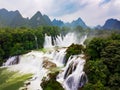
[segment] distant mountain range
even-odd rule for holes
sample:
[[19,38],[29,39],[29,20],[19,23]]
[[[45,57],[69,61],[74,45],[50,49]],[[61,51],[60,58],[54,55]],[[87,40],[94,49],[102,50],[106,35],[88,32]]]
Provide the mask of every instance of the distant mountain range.
[[[46,15],[42,15],[40,11],[39,13],[39,11],[34,14],[30,19],[28,18],[24,18],[20,13],[18,10],[14,11],[9,11],[5,9],[0,9],[0,27],[21,27],[23,26],[27,27],[31,27],[46,26],[57,26],[61,27],[65,26],[72,27],[81,26],[83,28],[88,28],[88,27],[85,23],[81,18],[79,18],[76,20],[74,20],[70,23],[64,23],[63,21],[54,19],[52,22],[49,17]],[[116,19],[108,19],[103,26],[98,25],[96,28],[101,30],[105,29],[110,30],[114,29],[116,30],[120,30],[120,21],[119,21]]]
[[116,19],[110,18],[112,19],[107,19],[104,24],[103,26],[98,25],[98,26],[95,27],[95,29],[100,30],[120,30],[120,21],[119,21]]
[[6,9],[0,9],[0,27],[4,27],[9,26],[14,27],[19,26],[28,25],[26,24],[30,21],[28,19],[24,18],[23,18],[19,12],[20,11],[15,10],[17,11],[12,11],[8,12]]
[[108,19],[103,26],[102,29],[111,30],[120,30],[120,21],[116,20],[118,19],[114,19],[110,18],[112,19]]
[[52,25],[52,23],[48,16],[47,15],[43,15],[38,11],[29,21],[29,25],[32,27],[36,27],[44,25]]
[[78,20],[74,20],[70,23],[64,23],[63,21],[54,19],[52,22],[53,25],[58,26],[66,26],[73,27],[80,26],[84,28],[87,28],[88,27],[85,23],[81,18],[76,19]]
[[46,26],[60,26],[58,27],[66,26],[70,26],[74,27],[76,26],[80,26],[84,28],[87,28],[87,26],[81,18],[77,18],[79,19],[72,21],[74,22],[68,23],[64,23],[63,21],[54,19],[52,22],[49,17],[46,15],[42,15],[40,11],[39,13],[39,11],[34,14],[30,19],[28,18],[24,18],[20,13],[18,10],[14,11],[9,11],[5,9],[0,9],[0,27],[17,27],[26,26],[31,27]]

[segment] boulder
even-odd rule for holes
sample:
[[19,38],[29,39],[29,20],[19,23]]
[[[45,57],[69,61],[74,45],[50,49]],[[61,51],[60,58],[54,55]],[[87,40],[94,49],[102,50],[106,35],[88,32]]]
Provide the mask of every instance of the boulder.
[[43,63],[43,67],[47,69],[53,68],[57,67],[56,64],[50,61],[46,60],[44,60]]

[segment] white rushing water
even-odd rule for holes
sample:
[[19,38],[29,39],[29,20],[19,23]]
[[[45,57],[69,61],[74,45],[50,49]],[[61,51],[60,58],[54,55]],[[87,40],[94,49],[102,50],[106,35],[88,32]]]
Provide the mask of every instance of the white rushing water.
[[[30,85],[27,86],[27,89],[30,90],[42,90],[40,83],[42,82],[42,78],[46,76],[48,72],[48,70],[43,67],[43,63],[46,59],[47,60],[57,65],[57,67],[63,67],[65,63],[65,59],[66,51],[67,47],[71,45],[72,43],[77,44],[83,44],[83,43],[87,37],[87,35],[85,35],[80,38],[79,39],[75,33],[69,33],[63,37],[61,35],[56,37],[56,39],[52,41],[52,37],[47,35],[45,35],[45,36],[44,48],[46,48],[47,52],[44,53],[39,51],[32,51],[24,55],[19,56],[19,58],[17,58],[17,56],[12,57],[8,59],[6,63],[4,63],[4,67],[5,66],[9,67],[9,70],[16,71],[20,70],[20,73],[31,73],[33,74],[33,78],[30,80],[27,81],[30,82]],[[63,69],[63,72],[58,75],[57,80],[58,81],[60,82],[65,89],[66,90],[76,90],[81,87],[87,82],[87,78],[84,71],[83,70],[85,62],[85,61],[82,57],[84,56],[82,55],[75,55],[70,57],[66,65]],[[37,38],[35,37],[36,42],[37,42]],[[38,47],[37,43],[36,46]]]
[[45,39],[44,44],[44,48],[49,48],[53,47],[52,43],[52,39],[50,35],[49,37],[46,33],[45,35]]
[[70,33],[69,33],[62,37],[61,35],[56,37],[54,41],[53,39],[53,45],[52,42],[52,37],[47,35],[45,35],[45,39],[44,48],[50,48],[54,46],[65,47],[67,47],[71,45],[72,43],[77,44],[83,44],[83,43],[87,37],[87,35],[85,35],[78,39],[77,35],[75,35],[77,34],[72,32]]
[[34,35],[35,40],[36,44],[36,49],[38,49],[38,40],[36,35]]
[[5,64],[4,62],[3,65],[4,66],[9,66],[15,64],[17,64],[19,61],[19,56],[12,56],[14,57],[10,57]]
[[77,44],[78,43],[77,39],[78,40],[75,34],[76,33],[69,33],[63,37],[63,40],[61,36],[58,36],[56,39],[56,46],[63,47],[67,47],[71,45],[72,43]]
[[60,73],[57,78],[57,81],[61,83],[62,85],[63,83],[63,87],[67,90],[78,90],[78,88],[81,88],[86,82],[87,84],[87,76],[86,76],[84,71],[83,70],[85,62],[85,61],[82,57],[84,56],[82,55],[75,55],[70,57],[66,66],[64,69],[64,72]]
[[[46,70],[42,67],[43,59],[44,61],[43,57],[43,53],[41,52],[36,51],[32,51],[24,55],[19,56],[19,64],[15,64],[14,66],[14,64],[11,66],[9,66],[8,70],[16,71],[20,71],[18,72],[24,74],[31,73],[33,74],[33,78],[32,79],[27,81],[28,82],[30,82],[30,85],[26,87],[28,90],[42,90],[40,86],[41,81],[44,75],[45,76],[47,74],[47,70]],[[5,64],[5,65],[9,63],[10,61],[10,64],[12,60],[10,59],[16,60],[13,58],[9,59],[8,60]]]

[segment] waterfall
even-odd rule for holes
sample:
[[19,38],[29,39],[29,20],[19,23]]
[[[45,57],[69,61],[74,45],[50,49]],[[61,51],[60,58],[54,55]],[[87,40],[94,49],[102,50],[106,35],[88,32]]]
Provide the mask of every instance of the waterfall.
[[84,45],[84,41],[87,39],[87,35],[86,35],[82,36],[82,38],[80,40],[80,44]]
[[36,44],[36,49],[38,49],[38,43],[37,36],[35,34],[34,36]]
[[[85,60],[81,57],[83,57],[82,53],[81,55],[76,55],[69,57],[67,64],[64,69],[64,72],[60,73],[57,78],[57,81],[61,83],[65,89],[66,90],[78,90],[78,88],[80,88],[84,86],[87,82],[88,81],[87,76],[83,70],[85,62]],[[82,36],[80,39],[78,39],[76,34],[74,33],[68,33],[63,39],[60,45],[59,43],[58,45],[63,47],[67,47],[73,43],[76,44],[80,44],[84,45],[84,41],[86,40],[87,36],[87,35]]]
[[49,48],[53,47],[52,42],[52,37],[47,35],[46,33],[45,36],[44,48]]
[[[19,56],[19,62],[20,63],[16,64],[13,63],[16,57],[17,56],[9,58],[5,64],[5,66],[11,65],[12,66],[9,66],[8,70],[16,71],[20,71],[18,72],[23,74],[32,73],[33,75],[32,79],[27,81],[28,82],[31,84],[28,86],[27,87],[28,90],[42,90],[41,86],[40,88],[40,83],[42,82],[42,78],[46,75],[47,75],[47,71],[43,68],[43,63],[44,57],[43,52],[33,51],[29,52],[29,53]],[[12,62],[12,65],[11,64]]]
[[47,36],[45,33],[45,39],[44,48],[50,48],[54,46],[64,47],[68,47],[69,46],[73,43],[75,44],[79,44],[80,41],[78,39],[75,33],[70,33],[66,34],[66,35],[62,37],[61,35],[56,37],[57,38],[53,40],[53,46],[52,44],[52,40],[51,36]]
[[12,56],[14,57],[10,57],[7,61],[8,62],[3,63],[3,66],[8,66],[16,64],[20,63],[19,62],[19,56]]
[[75,34],[76,33],[70,33],[66,34],[63,38],[63,40],[61,36],[58,36],[56,39],[57,46],[62,47],[67,47],[71,45],[72,43],[77,44],[78,43],[77,38]]
[[[73,56],[73,57],[69,62],[72,62],[74,64],[70,67],[72,68],[73,66],[73,70],[70,72],[65,72],[64,75],[67,73],[68,73],[68,76],[66,78],[64,83],[66,90],[78,90],[78,88],[80,88],[87,82],[87,78],[83,70],[85,62],[85,60],[80,57],[82,56]],[[72,63],[68,64],[70,65]],[[84,78],[85,79],[82,78],[83,76]],[[69,69],[68,67],[67,69]]]
[[[14,56],[8,59],[6,63],[4,63],[4,66],[9,66],[8,70],[19,71],[22,73],[31,73],[33,74],[33,78],[30,80],[27,81],[31,83],[29,84],[31,85],[27,86],[28,90],[42,90],[40,83],[42,82],[42,78],[46,76],[49,70],[44,67],[46,66],[42,64],[46,61],[48,62],[44,64],[46,64],[51,62],[51,64],[54,63],[54,66],[61,67],[63,67],[65,63],[66,50],[68,46],[70,46],[72,43],[77,44],[83,44],[83,43],[87,37],[87,35],[81,37],[81,39],[76,37],[78,36],[74,33],[69,33],[62,37],[61,35],[57,36],[52,42],[52,37],[45,34],[45,36],[44,49],[45,47],[47,51],[46,52],[38,51],[32,51],[26,54],[18,56]],[[57,81],[59,81],[65,89],[66,90],[78,90],[78,88],[81,88],[86,82],[87,84],[87,77],[84,71],[83,70],[85,62],[85,61],[82,57],[84,56],[82,55],[75,55],[70,57],[69,57],[68,61],[65,67],[60,70],[64,72],[61,72],[57,77]],[[35,37],[36,42],[36,46],[38,49],[37,39],[36,35]],[[53,46],[52,44],[53,42]]]
[[83,87],[88,80],[87,81],[87,77],[84,71],[83,70],[85,62],[85,61],[82,57],[82,55],[75,55],[70,57],[66,66],[64,69],[64,72],[60,73],[57,78],[57,82],[58,80],[61,84],[62,82],[64,87],[66,90],[79,90],[77,89]]
[[[53,58],[54,62],[58,62],[58,63],[55,63],[59,66],[63,66],[65,63],[64,59],[65,60],[66,51],[65,53],[66,49],[67,48],[63,48],[61,49],[56,50],[53,56]],[[62,65],[58,65],[59,62],[59,64],[60,64]]]

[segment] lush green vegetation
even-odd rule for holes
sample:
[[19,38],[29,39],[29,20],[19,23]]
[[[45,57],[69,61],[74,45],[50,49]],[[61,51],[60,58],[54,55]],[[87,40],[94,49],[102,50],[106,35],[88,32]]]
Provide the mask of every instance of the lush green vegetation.
[[85,66],[85,70],[87,74],[89,81],[89,83],[85,85],[84,90],[119,90],[120,88],[120,72],[119,74],[120,70],[120,34],[117,34],[113,33],[112,35],[107,37],[103,37],[93,38],[90,42],[86,47],[86,51],[87,61]]
[[[59,73],[62,67],[56,67],[56,65],[49,61],[47,61],[47,64],[45,65],[45,62],[43,62],[45,66],[43,66],[45,68],[45,66],[49,66],[49,68],[47,68],[50,72],[47,74],[47,77],[43,77],[42,81],[41,86],[43,90],[54,90],[54,89],[57,89],[57,90],[64,90],[60,83],[56,81],[56,78]],[[51,64],[51,65],[50,64]],[[49,65],[50,65],[50,66]]]
[[60,90],[64,90],[60,83],[59,84],[56,80],[56,76],[57,76],[59,72],[55,72],[53,73],[49,73],[48,75],[49,79],[43,78],[43,80],[41,84],[42,89],[45,90],[54,90],[55,89]]
[[32,77],[32,74],[21,74],[17,72],[9,71],[5,68],[0,68],[0,90],[18,90],[19,88],[24,86],[24,82]]
[[45,33],[48,35],[50,35],[54,37],[56,37],[57,34],[58,36],[60,32],[60,28],[52,26],[43,26],[41,27],[32,29],[23,27],[19,28],[1,28],[0,31],[0,66],[3,62],[3,59],[5,59],[9,57],[10,56],[12,56],[22,54],[34,49],[43,48]]
[[84,51],[84,47],[81,45],[75,44],[73,44],[69,46],[66,51],[67,52],[66,55],[65,65],[67,62],[68,58],[72,55],[76,55],[80,54]]

